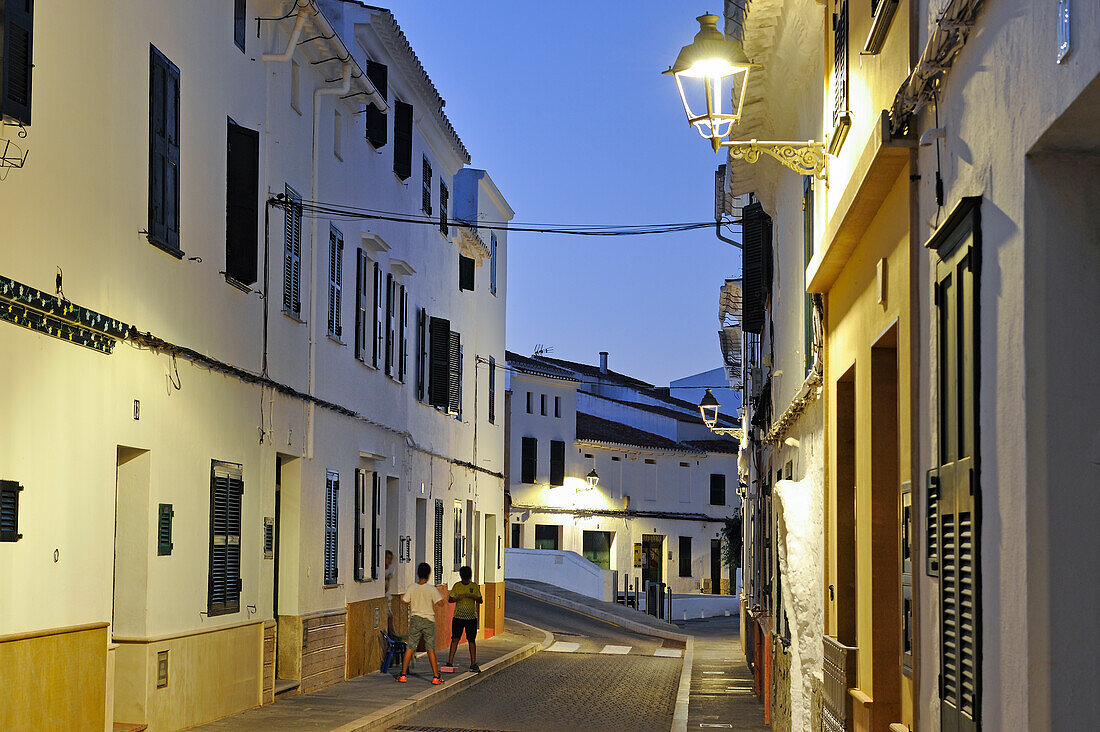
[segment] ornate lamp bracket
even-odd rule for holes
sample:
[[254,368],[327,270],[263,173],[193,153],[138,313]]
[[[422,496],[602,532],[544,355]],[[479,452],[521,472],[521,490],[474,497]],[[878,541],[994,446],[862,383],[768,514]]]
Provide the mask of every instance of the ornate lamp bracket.
[[730,436],[739,441],[743,441],[743,429],[740,427],[732,428],[714,427],[709,430],[715,434],[722,436]]
[[722,143],[723,147],[728,148],[731,159],[742,159],[749,163],[757,163],[762,152],[771,156],[790,169],[802,175],[811,175],[824,180],[827,154],[823,143],[812,141],[759,141],[754,139],[749,141],[727,141]]

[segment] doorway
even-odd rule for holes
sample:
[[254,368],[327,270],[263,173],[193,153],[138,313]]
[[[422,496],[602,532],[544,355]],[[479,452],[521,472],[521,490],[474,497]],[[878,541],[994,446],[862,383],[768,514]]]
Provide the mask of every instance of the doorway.
[[722,562],[721,539],[711,539],[710,564],[711,594],[721,594],[721,576]]
[[426,561],[427,541],[428,541],[427,528],[427,519],[428,499],[416,498],[415,538],[413,543],[415,544],[415,567]]
[[663,577],[662,566],[662,552],[664,539],[663,535],[644,534],[642,538],[642,580],[654,583],[660,583]]

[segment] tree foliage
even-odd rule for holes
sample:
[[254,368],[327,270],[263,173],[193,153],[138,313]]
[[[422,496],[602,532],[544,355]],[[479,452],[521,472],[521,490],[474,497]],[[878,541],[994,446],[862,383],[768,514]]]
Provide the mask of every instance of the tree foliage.
[[742,516],[740,508],[730,516],[726,518],[721,529],[722,551],[722,561],[731,569],[731,575],[735,573],[741,566],[743,543]]

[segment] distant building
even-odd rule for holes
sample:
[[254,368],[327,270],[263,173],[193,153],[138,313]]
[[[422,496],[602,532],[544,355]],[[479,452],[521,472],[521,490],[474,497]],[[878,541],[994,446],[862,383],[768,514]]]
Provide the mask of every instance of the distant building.
[[[598,367],[541,356],[528,357],[507,353],[509,405],[508,428],[509,547],[575,551],[602,568],[654,582],[664,582],[675,592],[731,592],[729,570],[721,564],[721,531],[724,520],[739,510],[735,440],[716,439],[702,423],[696,404],[669,396],[668,391],[608,369],[606,353]],[[599,478],[594,488],[586,478],[593,470]]]

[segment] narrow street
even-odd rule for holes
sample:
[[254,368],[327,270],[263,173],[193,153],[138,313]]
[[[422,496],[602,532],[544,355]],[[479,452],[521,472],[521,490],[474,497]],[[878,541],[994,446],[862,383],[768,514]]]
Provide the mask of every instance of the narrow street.
[[[668,730],[672,721],[684,650],[674,642],[638,634],[597,618],[540,601],[509,590],[506,595],[509,616],[554,633],[555,643],[547,650],[490,678],[392,729],[428,732],[445,729],[506,730],[514,732],[546,730]],[[459,671],[467,660],[465,648],[460,648],[457,660]]]

